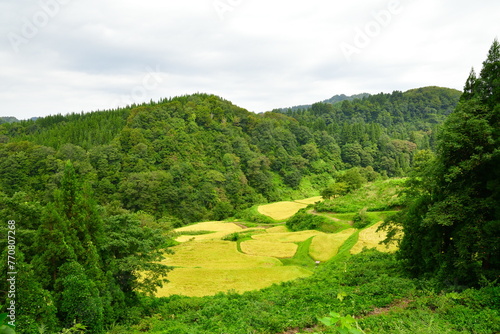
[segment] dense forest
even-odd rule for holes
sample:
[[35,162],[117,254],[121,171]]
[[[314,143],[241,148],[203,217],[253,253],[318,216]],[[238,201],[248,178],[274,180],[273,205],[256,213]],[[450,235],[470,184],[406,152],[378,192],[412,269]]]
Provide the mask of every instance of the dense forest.
[[85,178],[93,188],[96,199],[101,205],[119,207],[135,212],[144,211],[157,217],[180,223],[226,218],[251,205],[314,193],[333,182],[336,172],[355,167],[367,168],[388,177],[406,175],[412,166],[415,152],[434,148],[438,126],[457,104],[460,93],[451,89],[428,87],[409,91],[375,95],[352,101],[347,100],[334,104],[318,103],[305,110],[253,114],[218,97],[200,94],[163,100],[159,102],[112,111],[50,116],[31,121],[4,124],[0,128],[0,184],[2,192],[9,197],[21,191],[44,203],[53,201],[53,190],[59,186],[66,160],[71,160],[78,174]]
[[[177,97],[115,110],[43,117],[38,119],[0,124],[0,215],[10,222],[0,227],[2,236],[15,229],[15,247],[2,237],[3,259],[16,250],[17,333],[54,333],[81,323],[88,333],[100,333],[122,322],[142,332],[156,328],[160,333],[279,332],[292,327],[310,327],[318,323],[316,318],[334,304],[355,315],[369,316],[372,305],[386,306],[398,299],[416,300],[441,313],[436,321],[444,321],[452,304],[459,303],[456,324],[473,332],[488,333],[482,324],[498,319],[498,279],[500,272],[500,173],[500,44],[495,40],[478,77],[473,70],[462,93],[451,89],[431,87],[366,96],[359,99],[317,103],[308,108],[291,108],[256,115],[214,95],[199,94]],[[236,216],[253,205],[322,193],[327,200],[315,208],[328,210],[337,196],[353,191],[365,181],[408,176],[400,211],[385,221],[389,239],[400,239],[400,250],[395,257],[374,252],[328,264],[307,280],[289,283],[245,295],[221,294],[212,299],[152,298],[171,268],[158,262],[173,243],[164,232],[196,221],[219,220]],[[466,292],[437,297],[434,304],[421,294],[423,290],[444,286]],[[0,291],[9,291],[8,262],[0,262]],[[361,318],[361,322],[383,331],[384,327]],[[7,293],[0,293],[0,306],[8,303]],[[480,323],[465,318],[463,314],[480,317]],[[486,287],[478,292],[466,287]],[[233,317],[244,309],[240,321]],[[294,227],[302,224],[295,216]],[[480,311],[485,304],[492,309]],[[250,315],[258,308],[258,317]]]

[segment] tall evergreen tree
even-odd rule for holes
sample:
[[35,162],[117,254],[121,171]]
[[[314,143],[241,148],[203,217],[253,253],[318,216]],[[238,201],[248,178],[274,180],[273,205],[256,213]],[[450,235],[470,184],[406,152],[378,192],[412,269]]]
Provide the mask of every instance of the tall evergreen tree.
[[500,169],[500,112],[500,57],[498,40],[494,41],[482,70],[480,77],[476,79],[473,72],[467,81],[464,96],[454,112],[450,115],[441,132],[436,160],[417,177],[424,179],[415,183],[413,193],[418,195],[415,201],[406,211],[402,223],[404,234],[401,244],[400,255],[410,271],[417,275],[430,273],[454,284],[478,284],[482,278],[495,279],[500,272],[500,244],[498,240],[500,233]]

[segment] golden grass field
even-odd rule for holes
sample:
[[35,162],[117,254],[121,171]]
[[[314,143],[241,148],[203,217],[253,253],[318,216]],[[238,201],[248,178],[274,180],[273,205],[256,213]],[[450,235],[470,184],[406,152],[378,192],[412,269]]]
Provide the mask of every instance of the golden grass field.
[[255,256],[244,254],[238,251],[234,242],[218,240],[210,241],[195,241],[183,243],[171,248],[176,253],[172,255],[168,254],[162,263],[172,266],[181,267],[202,267],[206,269],[226,269],[263,268],[269,268],[282,266],[282,264],[278,259],[267,256]]
[[170,272],[167,277],[171,281],[159,289],[156,295],[159,297],[164,297],[176,294],[180,295],[201,297],[202,296],[214,295],[220,292],[234,291],[239,293],[249,291],[261,289],[269,286],[273,284],[309,276],[313,273],[298,266],[281,266],[283,267],[263,268],[227,269],[187,268],[178,268]]
[[311,271],[295,266],[284,266],[276,257],[243,254],[238,251],[235,242],[216,240],[202,240],[182,243],[172,248],[176,254],[168,255],[161,263],[177,267],[166,276],[170,282],[156,292],[159,297],[175,294],[190,296],[202,296],[213,295],[219,292],[225,292],[231,290],[241,292],[259,289],[281,282],[311,275]]
[[269,204],[263,205],[258,207],[258,212],[262,214],[270,217],[276,220],[283,220],[291,217],[301,209],[307,207],[307,204],[303,204],[295,202],[286,201],[280,202]]
[[330,259],[337,254],[340,247],[357,229],[350,228],[337,233],[331,234],[323,233],[316,236],[312,240],[309,250],[309,255],[314,259],[318,261],[326,261]]
[[179,228],[175,230],[176,232],[193,231],[213,231],[214,233],[199,235],[183,235],[176,238],[175,240],[179,242],[184,242],[188,241],[192,239],[196,241],[209,240],[219,240],[225,236],[232,233],[237,232],[241,232],[243,228],[234,223],[216,222],[204,222]]
[[[171,248],[176,254],[167,254],[162,263],[176,268],[167,275],[170,282],[157,292],[157,296],[168,296],[174,294],[190,296],[203,296],[230,291],[241,292],[260,289],[273,284],[311,275],[309,270],[295,266],[284,266],[278,258],[292,258],[298,249],[298,243],[313,237],[309,250],[309,255],[314,259],[320,261],[327,261],[337,254],[340,247],[356,230],[352,228],[333,234],[312,230],[293,232],[289,232],[285,225],[266,229],[262,228],[247,229],[235,223],[217,222],[206,222],[180,228],[175,231],[213,231],[209,234],[180,236],[176,239],[180,244]],[[382,251],[395,251],[395,246],[387,249],[377,243],[384,238],[384,233],[376,233],[379,223],[359,232],[359,241],[351,250],[352,255],[358,253],[365,247],[375,247]],[[220,240],[225,236],[232,233],[256,231],[259,233],[251,235],[252,240],[243,241],[240,245],[242,253],[238,251],[236,242]],[[304,207],[306,203],[294,203]],[[285,202],[279,202],[277,208]],[[272,204],[266,206],[272,208]]]
[[372,226],[361,231],[360,230],[358,241],[351,249],[350,252],[352,254],[357,254],[361,252],[364,247],[369,248],[375,248],[382,252],[393,252],[397,250],[397,246],[394,244],[389,245],[387,248],[386,245],[381,245],[378,243],[386,238],[386,232],[376,232],[377,228],[382,224],[382,221]]
[[259,240],[248,240],[250,241],[245,241],[240,244],[241,249],[245,254],[261,256],[269,256],[279,258],[290,258],[294,256],[297,250],[298,245],[294,243],[274,242]]
[[269,233],[265,233],[251,236],[253,239],[258,240],[279,243],[286,243],[301,242],[306,240],[314,236],[319,235],[324,233],[319,231],[313,230],[305,230],[307,231],[291,232]]
[[284,233],[289,232],[288,228],[284,225],[280,225],[282,226],[277,226],[270,228],[266,229],[265,231],[268,233]]
[[300,200],[292,201],[286,201],[269,204],[258,206],[258,212],[262,214],[270,217],[276,220],[283,220],[291,217],[297,213],[301,209],[306,207],[310,204],[313,204],[319,201],[323,201],[321,196],[314,197]]

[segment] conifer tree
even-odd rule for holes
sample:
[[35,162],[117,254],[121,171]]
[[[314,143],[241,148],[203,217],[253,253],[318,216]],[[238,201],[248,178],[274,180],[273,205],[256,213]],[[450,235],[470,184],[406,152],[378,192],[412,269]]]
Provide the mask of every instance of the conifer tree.
[[500,124],[499,120],[500,102],[500,61],[499,42],[495,40],[485,61],[479,79],[472,72],[465,86],[465,93],[455,111],[449,116],[440,134],[440,140],[435,161],[418,176],[424,181],[415,182],[413,193],[418,195],[412,205],[405,211],[402,223],[404,234],[400,249],[400,255],[409,270],[417,275],[426,274],[436,275],[444,281],[454,284],[478,284],[482,278],[495,279],[500,272],[500,244],[498,240],[500,233],[500,168]]

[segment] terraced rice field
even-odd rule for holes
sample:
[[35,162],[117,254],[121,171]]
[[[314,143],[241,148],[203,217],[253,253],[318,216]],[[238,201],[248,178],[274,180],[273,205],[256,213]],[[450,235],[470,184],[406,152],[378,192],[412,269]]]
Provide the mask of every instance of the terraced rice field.
[[282,225],[283,226],[277,226],[270,228],[266,229],[265,231],[268,233],[285,233],[289,232],[288,228],[286,226]]
[[244,229],[238,225],[233,223],[217,222],[204,222],[193,225],[191,225],[176,229],[176,232],[183,232],[206,231],[210,231],[214,232],[209,234],[195,235],[182,235],[174,239],[179,242],[185,242],[191,240],[199,241],[208,240],[219,240],[225,236],[232,233],[241,231]]
[[317,202],[322,200],[322,196],[319,196],[306,199],[293,201],[286,201],[269,204],[263,205],[258,207],[258,212],[262,214],[270,217],[278,221],[286,219],[291,217],[301,209],[306,207],[310,204],[313,204]]
[[280,202],[264,205],[258,207],[258,212],[264,215],[271,217],[272,219],[280,221],[291,217],[301,209],[307,207],[307,204],[297,203],[298,202],[283,201],[285,202]]
[[175,254],[167,256],[162,263],[178,267],[202,267],[208,269],[242,269],[256,267],[265,268],[278,267],[283,265],[278,259],[268,256],[253,256],[242,253],[238,251],[234,242],[218,240],[212,240],[210,241],[192,241],[184,243],[174,247]]
[[317,197],[313,197],[306,199],[298,200],[294,201],[294,202],[302,204],[310,205],[311,204],[316,204],[314,203],[323,201],[323,197],[321,196],[315,196]]
[[324,262],[328,260],[337,255],[338,251],[341,246],[356,230],[351,228],[337,233],[331,234],[323,233],[314,237],[312,240],[309,250],[309,255],[315,260]]
[[255,235],[252,238],[256,240],[260,240],[265,241],[278,243],[295,242],[301,242],[306,240],[313,236],[319,235],[324,233],[319,231],[313,230],[308,230],[304,231],[295,232],[275,233],[266,233]]
[[234,232],[251,231],[233,223],[215,222],[207,222],[176,229],[177,232],[214,231],[214,233],[199,235],[190,235],[180,236],[176,240],[182,243],[172,248],[176,254],[168,254],[162,263],[176,267],[166,276],[170,282],[157,291],[157,296],[168,296],[174,294],[190,296],[204,296],[232,290],[237,292],[241,292],[260,289],[273,284],[311,275],[312,271],[296,266],[284,266],[278,257],[291,257],[295,254],[297,247],[293,240],[302,239],[306,236],[291,237],[286,231],[286,227],[280,226],[266,230],[260,229],[253,229],[262,233],[253,236],[278,234],[280,239],[287,242],[274,242],[263,240],[250,240],[241,243],[241,248],[244,253],[238,251],[236,242],[224,241],[219,239]]
[[397,250],[397,246],[394,244],[389,245],[389,248],[385,245],[381,245],[378,243],[386,238],[386,232],[376,232],[377,228],[382,224],[382,221],[372,226],[361,231],[360,230],[358,241],[351,249],[350,252],[352,254],[357,254],[361,252],[364,247],[369,248],[375,248],[382,252],[393,252]]
[[241,249],[243,253],[251,255],[264,256],[269,256],[277,258],[290,258],[294,256],[297,250],[298,245],[294,243],[281,243],[259,240],[248,240],[250,241],[245,241],[240,244]]
[[240,293],[264,288],[273,284],[309,276],[313,273],[298,266],[280,266],[282,267],[262,268],[247,268],[238,270],[197,268],[178,268],[172,271],[168,275],[169,283],[159,290],[157,294],[158,297],[168,296],[176,294],[188,296],[195,296],[199,297],[203,296],[214,295],[220,292],[233,291]]
[[[229,291],[241,292],[260,289],[273,284],[311,275],[312,272],[293,263],[285,266],[279,259],[289,259],[294,257],[300,243],[312,238],[308,251],[310,257],[315,260],[324,262],[335,256],[343,243],[358,230],[350,228],[337,233],[326,233],[314,230],[295,232],[289,232],[285,226],[278,226],[266,229],[262,228],[247,229],[240,225],[234,223],[216,222],[206,222],[180,228],[175,231],[180,232],[209,231],[213,233],[197,235],[184,235],[177,238],[180,244],[172,248],[176,254],[168,254],[162,263],[176,268],[168,274],[169,283],[157,292],[157,296],[168,296],[174,294],[190,296],[204,296]],[[359,232],[359,240],[350,252],[354,254],[361,252],[364,247],[374,247],[381,251],[394,251],[396,247],[387,248],[378,244],[385,237],[385,233],[375,231],[380,223]],[[243,240],[238,251],[238,242],[220,240],[225,236],[239,231],[240,236],[251,236],[251,240]],[[252,235],[252,231],[258,232]]]

